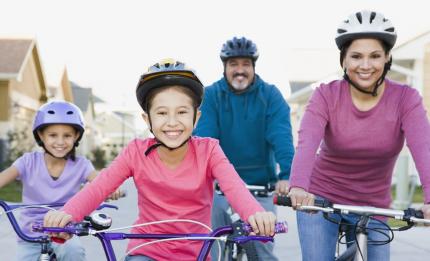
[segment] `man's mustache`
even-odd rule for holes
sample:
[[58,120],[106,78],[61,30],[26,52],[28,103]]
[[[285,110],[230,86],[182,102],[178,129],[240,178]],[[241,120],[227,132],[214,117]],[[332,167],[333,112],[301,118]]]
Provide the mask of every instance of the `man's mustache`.
[[240,76],[242,76],[246,78],[248,78],[248,74],[244,73],[234,73],[233,76],[233,78]]

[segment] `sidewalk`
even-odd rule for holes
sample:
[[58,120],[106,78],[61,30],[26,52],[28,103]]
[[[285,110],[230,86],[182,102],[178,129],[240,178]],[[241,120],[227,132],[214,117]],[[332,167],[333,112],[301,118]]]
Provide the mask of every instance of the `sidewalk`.
[[[395,239],[391,244],[391,261],[416,261],[429,260],[430,252],[430,228],[419,227],[415,227],[407,231],[395,232]],[[280,261],[301,261],[301,254],[298,237],[295,217],[295,213],[291,208],[285,207],[278,207],[278,219],[287,221],[289,226],[289,230],[287,234],[280,234],[275,237],[275,252]],[[126,182],[124,186],[127,190],[127,197],[119,200],[113,203],[119,207],[119,211],[113,210],[104,211],[113,217],[114,222],[112,227],[120,227],[130,225],[135,221],[137,213],[137,196],[132,180]],[[16,249],[15,234],[5,216],[0,216],[0,260],[14,260]],[[92,237],[82,237],[82,242],[86,248],[88,261],[101,261],[105,260],[104,253],[99,241]],[[121,260],[125,252],[127,241],[114,241],[113,245],[117,254],[117,259]]]

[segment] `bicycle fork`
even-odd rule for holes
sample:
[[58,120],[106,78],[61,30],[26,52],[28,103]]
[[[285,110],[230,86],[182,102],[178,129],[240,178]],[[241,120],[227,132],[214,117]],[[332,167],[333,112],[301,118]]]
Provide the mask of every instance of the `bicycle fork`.
[[357,240],[355,243],[357,246],[357,250],[355,254],[354,261],[367,261],[367,254],[368,234],[366,227],[367,228],[369,221],[369,216],[362,216],[359,221],[355,232],[356,234]]

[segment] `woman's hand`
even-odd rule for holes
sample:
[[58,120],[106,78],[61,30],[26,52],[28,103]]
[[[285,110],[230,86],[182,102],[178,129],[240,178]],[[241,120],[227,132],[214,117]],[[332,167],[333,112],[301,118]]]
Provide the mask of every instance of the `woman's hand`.
[[[430,219],[430,204],[424,204],[422,208],[421,209],[423,213],[424,217],[424,219]],[[426,226],[430,226],[430,225],[426,224]]]
[[[49,211],[44,217],[44,221],[43,226],[46,227],[64,227],[69,223],[72,221],[72,216],[62,211]],[[65,239],[69,239],[73,236],[67,233],[52,233],[51,236]]]
[[275,233],[275,228],[276,216],[273,212],[269,212],[263,211],[265,212],[257,212],[253,215],[252,215],[248,218],[248,222],[251,226],[255,234],[256,234],[264,236],[273,236]]
[[304,189],[298,187],[295,187],[291,188],[288,194],[291,200],[293,209],[296,209],[301,206],[313,206],[314,202],[315,196],[311,193],[306,192]]

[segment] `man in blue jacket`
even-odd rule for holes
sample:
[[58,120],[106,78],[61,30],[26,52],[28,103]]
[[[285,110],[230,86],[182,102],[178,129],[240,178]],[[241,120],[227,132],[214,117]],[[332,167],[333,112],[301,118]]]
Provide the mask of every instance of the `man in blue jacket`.
[[[246,184],[264,186],[276,183],[276,193],[287,193],[291,164],[294,153],[290,120],[290,109],[277,87],[263,81],[255,72],[255,63],[259,55],[256,45],[250,39],[234,37],[223,45],[220,55],[224,65],[224,77],[210,86],[206,87],[203,102],[201,109],[202,115],[194,132],[195,135],[203,137],[212,137],[218,139],[224,152]],[[214,206],[212,212],[212,224],[214,228],[228,224],[232,220],[227,212],[229,206],[224,197],[217,193],[214,198]],[[273,254],[273,244],[255,243],[261,260],[278,260]],[[271,196],[256,197],[266,210],[276,212]],[[218,257],[212,253],[214,261]],[[277,162],[279,166],[279,173],[277,173]]]

